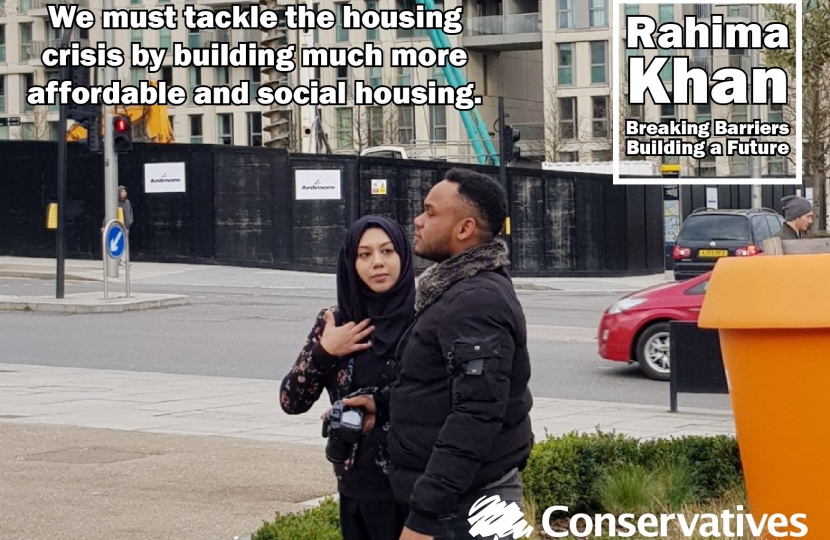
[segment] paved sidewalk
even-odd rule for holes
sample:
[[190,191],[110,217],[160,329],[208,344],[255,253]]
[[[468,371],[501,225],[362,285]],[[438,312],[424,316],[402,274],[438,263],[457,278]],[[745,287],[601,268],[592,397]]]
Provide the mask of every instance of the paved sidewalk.
[[[329,274],[212,265],[195,265],[164,263],[132,262],[131,271],[131,282],[135,284],[246,287],[256,287],[278,289],[319,289],[334,290],[336,286],[335,275]],[[674,280],[670,274],[660,273],[643,276],[600,278],[578,277],[556,278],[514,278],[515,287],[520,290],[545,290],[575,292],[631,292],[650,286]],[[55,279],[56,259],[45,258],[0,257],[0,277]],[[102,261],[82,260],[66,260],[65,273],[67,282],[103,282],[103,265]],[[110,282],[118,286],[124,283],[124,272],[121,268],[118,278],[110,278]]]
[[[321,400],[305,415],[287,416],[278,406],[279,381],[0,364],[0,498],[3,502],[0,536],[3,540],[29,540],[33,538],[117,538],[121,540],[187,540],[246,538],[277,511],[288,512],[304,509],[337,490],[326,459],[319,416],[327,406]],[[532,414],[537,439],[572,432],[614,431],[641,438],[693,435],[734,435],[734,422],[730,411],[687,408],[672,414],[663,407],[600,402],[536,398]]]
[[[284,415],[278,404],[279,381],[199,376],[0,364],[0,419],[19,422],[172,434],[220,436],[271,442],[287,442],[324,447],[319,416],[329,406],[322,399],[306,414],[295,416]],[[581,401],[535,397],[532,413],[534,430],[539,440],[547,434],[558,435],[572,431],[591,432],[596,429],[611,430],[642,438],[665,437],[676,435],[735,434],[731,411],[683,408],[677,413],[670,413],[667,407],[595,401]]]

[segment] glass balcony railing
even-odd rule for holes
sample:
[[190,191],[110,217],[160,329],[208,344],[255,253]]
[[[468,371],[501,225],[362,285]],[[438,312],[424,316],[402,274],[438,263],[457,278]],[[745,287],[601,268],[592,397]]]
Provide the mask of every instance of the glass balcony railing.
[[464,20],[464,36],[496,35],[519,34],[534,33],[541,32],[541,13],[528,13],[524,14],[488,16],[480,17],[469,17]]
[[710,75],[716,71],[723,68],[737,68],[749,74],[751,66],[749,55],[718,55],[720,56],[702,57],[693,57],[689,58],[689,68],[697,67],[705,70]]

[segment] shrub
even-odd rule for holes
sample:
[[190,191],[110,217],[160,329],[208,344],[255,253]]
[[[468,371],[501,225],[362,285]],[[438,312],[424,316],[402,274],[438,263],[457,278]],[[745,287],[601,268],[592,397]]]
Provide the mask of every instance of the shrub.
[[[539,509],[555,505],[566,505],[571,513],[607,511],[600,502],[599,494],[601,489],[610,490],[608,474],[616,469],[628,466],[639,466],[642,470],[655,474],[659,485],[667,486],[660,495],[662,504],[680,505],[691,500],[698,501],[720,497],[724,492],[744,483],[736,440],[728,436],[705,437],[695,436],[641,442],[633,438],[598,431],[595,435],[573,433],[558,437],[549,437],[535,445],[523,476],[528,498],[534,500]],[[624,478],[618,477],[615,481],[622,482]]]
[[274,522],[266,522],[252,535],[251,540],[342,540],[339,515],[339,504],[330,498],[326,498],[318,507],[298,513],[281,515],[277,513]]

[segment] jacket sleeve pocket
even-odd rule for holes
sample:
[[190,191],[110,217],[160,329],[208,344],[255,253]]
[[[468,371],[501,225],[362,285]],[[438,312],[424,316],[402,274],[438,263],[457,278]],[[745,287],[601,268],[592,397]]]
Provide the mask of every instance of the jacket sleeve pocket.
[[502,358],[500,342],[496,336],[484,336],[486,337],[461,338],[454,340],[452,344],[450,364],[447,368],[451,371],[452,383],[452,405],[455,406],[460,403],[473,401],[486,402],[494,402],[502,399],[500,387],[507,378],[507,374],[502,367]]

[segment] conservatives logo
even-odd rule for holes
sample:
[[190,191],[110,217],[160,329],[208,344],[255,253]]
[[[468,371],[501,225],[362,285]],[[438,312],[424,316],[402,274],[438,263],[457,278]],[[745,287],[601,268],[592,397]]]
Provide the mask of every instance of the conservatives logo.
[[[738,505],[736,514],[727,509],[719,514],[697,514],[690,517],[683,514],[645,514],[638,516],[627,514],[616,516],[612,514],[596,515],[578,514],[570,518],[568,530],[554,530],[549,523],[554,512],[568,513],[567,506],[552,506],[545,511],[542,520],[543,529],[548,536],[554,538],[564,538],[571,534],[577,537],[614,538],[630,538],[636,535],[649,538],[668,538],[670,526],[687,538],[728,538],[743,537],[747,532],[758,538],[766,534],[776,538],[790,537],[799,538],[807,535],[806,514],[795,514],[789,517],[782,514],[764,515],[759,518],[743,513],[743,506]],[[530,538],[534,528],[528,524],[522,511],[516,503],[507,504],[497,496],[481,497],[471,508],[468,520],[471,525],[470,535],[475,538],[496,540],[510,538]]]

